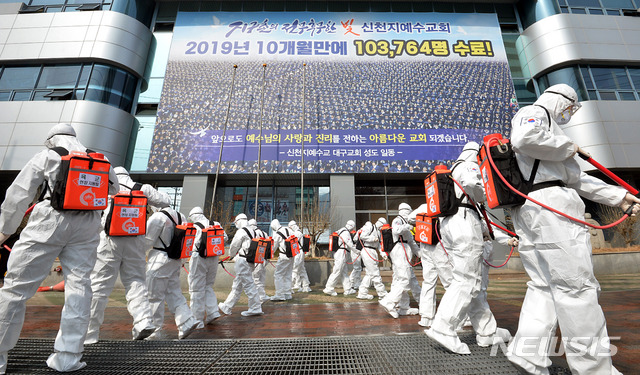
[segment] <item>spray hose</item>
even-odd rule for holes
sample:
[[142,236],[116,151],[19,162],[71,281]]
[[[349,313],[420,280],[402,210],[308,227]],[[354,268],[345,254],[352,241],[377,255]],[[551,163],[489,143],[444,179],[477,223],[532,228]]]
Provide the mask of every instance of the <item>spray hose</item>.
[[[35,203],[29,207],[26,211],[24,215],[25,216],[29,215],[32,212],[34,208],[37,203]],[[1,245],[8,251],[10,252],[13,250],[10,247],[5,244]]]
[[[516,189],[505,179],[496,166],[491,156],[491,152],[487,152],[488,159],[495,173],[506,186],[515,193],[524,198],[542,207],[568,219],[575,222],[597,229],[606,229],[611,228],[619,224],[628,218],[632,211],[633,205],[630,206],[619,220],[610,224],[601,226],[588,223],[588,222],[573,217],[565,213],[559,211],[536,200],[521,192]],[[631,192],[635,190],[634,196],[639,192],[626,184],[625,188]],[[500,145],[500,142],[496,139],[492,139],[488,142],[495,141]],[[623,182],[616,175],[616,182]],[[607,169],[601,166],[600,166],[602,172]],[[491,144],[487,144],[487,148],[491,148]],[[580,156],[584,158],[581,152]],[[630,191],[627,187],[631,188]],[[614,174],[609,171],[612,175]],[[594,160],[593,162],[597,164]]]
[[410,266],[413,267],[418,265],[421,263],[421,259],[416,262],[415,264],[411,264],[411,262],[409,258],[408,257],[405,246],[403,241],[400,241],[401,245],[402,245],[403,251],[405,255],[405,257]]
[[[361,254],[358,254],[358,255],[351,263],[347,262],[346,263],[350,265],[352,265],[357,262],[360,257]],[[346,255],[346,248],[345,250],[345,257]]]
[[219,261],[219,263],[222,267],[225,272],[229,275],[234,278],[236,277],[227,270],[224,264],[224,262],[230,259],[232,257],[228,256]]

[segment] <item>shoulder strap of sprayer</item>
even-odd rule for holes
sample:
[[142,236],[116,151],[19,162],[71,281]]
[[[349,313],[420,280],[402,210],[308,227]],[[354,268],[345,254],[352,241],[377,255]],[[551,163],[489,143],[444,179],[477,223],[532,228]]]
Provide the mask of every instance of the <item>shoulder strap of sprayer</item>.
[[244,227],[245,228],[242,228],[247,234],[250,238],[251,239],[255,238],[254,237],[251,233],[248,228]]
[[286,233],[286,235],[281,232],[278,229],[277,234],[278,234],[284,239],[282,240],[286,240],[289,236],[289,233],[288,228],[284,228],[284,229]]
[[[41,193],[38,199],[39,203],[42,199],[43,201],[47,191],[49,191],[51,195],[52,194],[53,194],[52,190],[47,180],[45,180],[42,187]],[[69,152],[66,148],[62,147],[54,147],[50,149],[50,150],[55,152],[62,157],[66,156],[70,153]]]
[[[160,211],[160,212],[167,216],[171,221],[173,223],[174,227],[182,223],[180,214],[176,215],[178,216],[178,223],[176,223],[176,222],[173,218],[167,211],[163,210]],[[165,244],[161,237],[162,232],[159,237],[159,239],[163,245],[165,249],[161,249],[157,248],[155,249],[162,250],[166,250],[168,246]]]
[[[540,159],[535,159],[534,164],[532,168],[530,176],[528,180],[529,187],[531,187],[534,183],[534,179],[536,175],[540,163]],[[545,112],[547,116],[549,126],[549,130],[551,130],[551,119],[549,111],[544,107],[539,105],[533,104],[536,106],[542,108]]]
[[346,231],[348,231],[344,228],[338,231],[338,239],[340,245],[340,243],[341,241],[343,246],[338,245],[340,246],[338,247],[346,250],[345,243],[346,242],[342,239],[341,234],[342,233]]
[[205,227],[202,223],[198,222],[197,222],[195,223],[193,224],[201,229],[204,229]]

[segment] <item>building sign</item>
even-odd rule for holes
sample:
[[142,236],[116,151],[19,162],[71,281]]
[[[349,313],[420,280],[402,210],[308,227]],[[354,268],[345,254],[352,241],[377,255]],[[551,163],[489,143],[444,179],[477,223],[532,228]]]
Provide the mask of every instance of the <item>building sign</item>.
[[149,172],[188,173],[215,173],[219,158],[221,173],[255,173],[259,165],[261,172],[300,172],[303,154],[305,173],[428,172],[434,165],[456,158],[466,141],[480,142],[484,134],[506,133],[517,104],[496,14],[255,12],[247,13],[218,12],[204,13],[178,12],[148,167]]

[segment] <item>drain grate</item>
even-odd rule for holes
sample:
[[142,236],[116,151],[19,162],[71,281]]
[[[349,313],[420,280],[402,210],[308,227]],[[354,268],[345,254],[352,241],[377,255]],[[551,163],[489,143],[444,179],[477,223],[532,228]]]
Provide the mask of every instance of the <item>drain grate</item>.
[[[106,375],[117,374],[137,375],[150,374],[231,374],[235,375],[264,374],[274,375],[299,374],[473,374],[517,374],[515,370],[499,349],[496,356],[490,357],[491,348],[480,348],[475,343],[475,334],[468,332],[460,335],[461,340],[468,344],[472,353],[468,355],[455,355],[442,348],[423,334],[415,334],[392,336],[362,336],[307,338],[223,340],[119,341],[103,341],[86,347],[83,359],[89,365],[76,374]],[[19,340],[17,346],[9,353],[8,374],[57,374],[47,367],[45,361],[53,351],[53,340],[31,340]],[[571,375],[568,370],[557,367],[550,369],[552,374]]]

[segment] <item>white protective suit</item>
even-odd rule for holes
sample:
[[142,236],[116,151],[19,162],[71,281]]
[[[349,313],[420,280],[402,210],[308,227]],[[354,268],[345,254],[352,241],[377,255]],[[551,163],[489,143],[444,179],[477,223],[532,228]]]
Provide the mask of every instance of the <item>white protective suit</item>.
[[[37,289],[48,274],[56,257],[60,259],[65,283],[65,302],[61,317],[60,326],[54,345],[55,352],[48,358],[47,365],[58,371],[75,371],[87,365],[81,360],[83,345],[89,322],[92,293],[90,275],[96,260],[96,248],[99,242],[100,220],[101,211],[61,211],[51,208],[48,190],[44,200],[37,203],[9,258],[3,287],[0,291],[0,373],[5,373],[7,364],[7,353],[17,343],[24,321],[26,301],[34,295]],[[55,185],[61,163],[61,155],[49,149],[56,147],[63,147],[70,151],[85,151],[86,147],[76,139],[74,130],[69,124],[58,124],[51,129],[45,142],[47,149],[38,153],[28,161],[7,191],[0,212],[0,234],[11,235],[17,230],[27,209],[36,197],[38,188],[46,182],[52,190]],[[107,180],[103,178],[102,183],[109,183],[109,194],[117,193],[117,178],[111,167]]]
[[[200,256],[197,245],[199,245],[203,234],[202,229],[207,228],[211,225],[209,220],[204,216],[202,208],[198,207],[194,207],[189,214],[188,220],[193,223],[197,230],[194,248],[189,263],[189,273],[187,278],[189,287],[191,311],[198,322],[198,328],[203,328],[205,324],[209,324],[222,315],[218,310],[218,301],[213,287],[218,269],[219,256],[203,257]],[[229,240],[225,231],[224,236],[225,243]],[[220,225],[217,221],[212,225]]]
[[411,232],[413,227],[408,221],[411,208],[407,203],[401,203],[399,207],[399,215],[392,222],[392,230],[394,245],[389,256],[391,258],[393,274],[390,291],[383,299],[379,300],[379,304],[384,307],[393,318],[398,318],[399,315],[418,315],[418,309],[409,307],[410,299],[408,293],[410,289],[410,281],[412,274],[412,267],[410,263],[413,254],[419,255],[419,248],[415,241]]
[[236,276],[232,284],[232,289],[224,303],[219,303],[219,309],[225,314],[230,315],[243,290],[248,298],[248,310],[241,312],[241,316],[254,316],[263,314],[259,293],[252,276],[254,264],[247,262],[246,255],[251,243],[252,238],[257,238],[254,230],[248,227],[247,217],[243,213],[236,216],[235,223],[237,230],[233,238],[229,248],[229,254],[234,257]]
[[[357,293],[360,287],[362,280],[362,273],[363,269],[361,260],[362,258],[361,250],[358,250],[355,245],[359,239],[357,232],[353,237],[352,241],[354,244],[354,246],[349,253],[350,262],[348,262],[352,267],[352,271],[350,272],[349,279],[351,283],[352,287],[352,292]],[[355,228],[355,222],[354,225]]]
[[279,250],[279,255],[274,274],[275,294],[271,297],[271,301],[284,301],[292,298],[292,275],[294,262],[294,258],[289,258],[286,254],[285,239],[294,234],[292,230],[286,227],[282,227],[277,219],[274,219],[271,223],[271,228],[273,232],[272,237],[274,241],[274,248]]
[[167,207],[153,214],[147,221],[146,238],[149,251],[146,272],[146,282],[149,294],[149,300],[153,316],[153,321],[157,329],[148,339],[153,340],[160,340],[168,338],[164,329],[164,323],[165,301],[170,312],[174,314],[175,323],[178,329],[178,338],[183,339],[189,336],[198,326],[198,322],[192,313],[181,290],[180,281],[180,274],[182,266],[182,259],[173,259],[169,258],[163,244],[169,245],[175,228],[174,224],[162,211],[169,213],[177,224],[186,223],[186,218],[180,213],[171,208]]
[[[519,254],[530,280],[523,304],[517,334],[509,347],[508,358],[531,374],[548,374],[547,368],[551,363],[547,355],[539,355],[545,351],[524,342],[527,338],[539,338],[541,345],[547,345],[559,326],[568,343],[565,348],[568,363],[573,374],[616,374],[609,353],[609,343],[604,315],[598,301],[600,286],[593,273],[589,232],[586,226],[566,219],[527,200],[523,205],[512,210],[513,223],[520,238]],[[580,197],[611,206],[626,205],[636,200],[622,188],[610,185],[581,171],[579,164],[573,156],[577,147],[564,133],[558,125],[556,119],[566,122],[568,113],[575,111],[579,105],[575,91],[565,84],[550,86],[533,105],[521,108],[512,120],[511,140],[520,169],[525,178],[529,178],[535,158],[541,160],[533,183],[560,181],[567,187],[554,186],[532,191],[529,196],[575,218],[584,218],[585,207]],[[525,352],[526,356],[516,355]]]
[[[103,229],[100,233],[100,243],[97,250],[97,260],[91,275],[91,284],[93,295],[91,306],[91,316],[88,330],[85,340],[85,345],[95,343],[99,340],[100,327],[104,320],[104,312],[119,274],[125,289],[128,310],[133,319],[132,338],[138,340],[144,339],[154,332],[156,328],[153,324],[152,312],[149,304],[145,278],[146,257],[144,243],[144,236],[108,236]],[[169,206],[170,202],[169,196],[158,191],[149,184],[144,184],[138,187],[146,196],[148,205],[158,208],[163,208]],[[135,184],[124,167],[115,167],[115,171],[119,181],[119,191],[131,191]],[[110,206],[105,209],[102,219],[102,225],[104,229]]]
[[311,292],[310,283],[307,272],[305,266],[305,256],[309,253],[304,253],[302,250],[303,238],[303,234],[299,227],[295,221],[290,221],[288,227],[293,230],[296,236],[298,237],[300,245],[300,253],[296,256],[294,258],[293,270],[292,275],[292,288],[296,289],[300,292]]
[[481,346],[491,345],[495,339],[505,342],[511,337],[507,330],[497,328],[496,321],[487,304],[478,297],[481,289],[483,253],[483,225],[478,212],[473,207],[473,203],[482,203],[485,197],[477,159],[478,144],[470,141],[465,146],[457,161],[452,168],[452,178],[462,186],[466,196],[455,183],[456,197],[463,198],[457,212],[441,220],[440,231],[442,244],[451,258],[453,266],[453,280],[443,296],[430,329],[425,331],[429,336],[451,351],[460,354],[470,354],[468,346],[459,340],[456,330],[468,315],[476,334],[477,343]]
[[372,283],[379,298],[383,298],[387,293],[386,289],[382,281],[378,263],[379,255],[378,250],[380,247],[380,238],[379,229],[387,221],[378,220],[374,226],[369,220],[365,224],[359,231],[358,239],[362,242],[363,248],[361,251],[362,260],[364,264],[365,274],[359,288],[357,298],[370,300],[374,297],[367,291]]
[[[254,263],[254,268],[252,272],[252,277],[256,286],[257,287],[261,302],[264,302],[270,299],[267,295],[265,289],[266,271],[266,267],[269,261],[265,259],[264,263]],[[258,228],[257,223],[255,219],[250,219],[248,223],[249,228],[253,229],[257,238],[269,238],[262,230]]]
[[[430,327],[436,312],[436,286],[438,277],[445,290],[449,287],[453,278],[453,266],[447,254],[440,243],[435,245],[431,245],[424,243],[420,243],[420,253],[423,276],[423,280],[419,305],[419,311],[421,318],[419,325],[426,327]],[[409,215],[409,219],[410,223],[415,223],[417,214],[427,212],[427,203],[420,206]]]
[[345,226],[337,231],[339,238],[338,242],[339,246],[338,250],[334,252],[334,265],[323,292],[329,295],[336,296],[337,294],[335,288],[340,280],[342,280],[344,295],[353,294],[352,289],[352,285],[347,272],[346,262],[347,256],[354,247],[351,237],[350,232],[355,227],[355,223],[350,219]]

